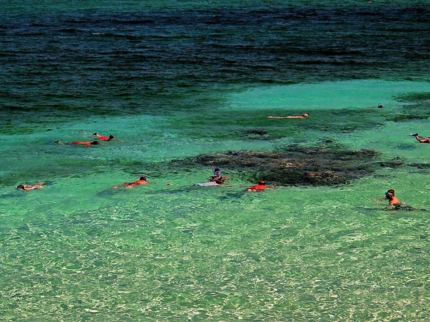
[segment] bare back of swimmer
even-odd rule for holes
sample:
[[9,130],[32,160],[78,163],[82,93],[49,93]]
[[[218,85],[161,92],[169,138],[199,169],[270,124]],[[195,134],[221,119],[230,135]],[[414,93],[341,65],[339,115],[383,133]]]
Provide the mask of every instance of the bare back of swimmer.
[[301,115],[291,116],[269,116],[266,118],[275,119],[303,119],[309,117],[309,114],[305,113]]
[[128,188],[133,188],[140,185],[150,184],[150,182],[148,182],[145,174],[144,174],[139,178],[140,179],[133,182],[126,182],[123,184],[114,186],[113,188],[116,189],[119,187]]

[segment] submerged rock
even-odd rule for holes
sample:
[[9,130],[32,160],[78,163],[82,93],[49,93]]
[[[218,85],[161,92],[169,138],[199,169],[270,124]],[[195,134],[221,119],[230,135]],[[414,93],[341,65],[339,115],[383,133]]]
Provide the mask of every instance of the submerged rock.
[[[290,146],[279,150],[266,152],[256,151],[230,151],[213,154],[204,154],[182,160],[173,160],[170,164],[176,166],[188,167],[197,165],[210,166],[214,165],[237,172],[237,176],[250,181],[261,179],[280,185],[331,185],[344,184],[352,180],[372,174],[382,164],[375,159],[380,155],[376,150],[364,149],[356,151],[342,150],[326,147],[306,147]],[[396,160],[393,164],[399,166],[400,161]]]

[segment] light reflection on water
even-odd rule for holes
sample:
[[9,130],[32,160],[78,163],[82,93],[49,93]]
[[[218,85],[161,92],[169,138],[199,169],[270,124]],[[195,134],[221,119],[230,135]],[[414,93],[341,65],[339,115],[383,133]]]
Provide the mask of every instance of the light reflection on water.
[[[260,193],[246,193],[243,188],[251,184],[235,177],[234,169],[222,169],[232,177],[228,188],[192,187],[193,183],[206,180],[211,169],[193,169],[166,173],[153,161],[193,154],[200,150],[213,152],[219,142],[179,139],[175,135],[158,138],[148,127],[140,133],[126,130],[128,119],[121,134],[125,142],[114,142],[93,150],[77,149],[39,144],[23,150],[16,148],[16,160],[28,158],[18,165],[12,160],[9,164],[22,172],[14,180],[24,181],[24,173],[37,180],[45,179],[30,170],[39,167],[62,169],[51,178],[54,183],[39,191],[21,192],[13,189],[14,184],[1,187],[0,230],[2,245],[1,309],[5,318],[54,319],[58,314],[69,320],[83,319],[136,320],[261,320],[357,320],[422,319],[427,306],[425,300],[429,294],[426,280],[428,264],[428,212],[420,210],[408,212],[385,210],[385,201],[373,205],[371,198],[381,197],[388,187],[396,189],[399,198],[418,208],[428,208],[427,170],[407,166],[395,169],[382,168],[374,175],[342,187],[285,187]],[[379,128],[343,134],[329,133],[352,148],[373,147],[390,156],[403,156],[407,162],[426,162],[425,147],[406,135],[411,124],[388,123]],[[161,148],[149,156],[151,162],[143,162],[132,151],[143,146],[135,139],[127,140],[128,135],[146,136],[146,149],[151,150],[153,141]],[[114,190],[111,186],[136,179],[144,171],[153,184],[126,190]],[[231,139],[229,148],[248,147],[254,145]],[[404,149],[393,149],[401,143],[412,146],[405,156]],[[424,123],[413,123],[414,129],[424,130]],[[399,131],[395,143],[389,133]],[[122,153],[124,161],[116,157]],[[46,176],[49,171],[40,171]]]

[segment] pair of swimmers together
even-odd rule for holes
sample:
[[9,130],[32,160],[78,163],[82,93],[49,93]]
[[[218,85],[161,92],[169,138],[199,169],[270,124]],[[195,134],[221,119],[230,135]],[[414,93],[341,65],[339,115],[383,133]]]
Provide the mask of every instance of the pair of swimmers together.
[[[87,146],[98,145],[100,144],[99,141],[95,140],[93,141],[76,141],[69,143],[68,142],[54,141],[55,144],[62,145],[80,145]],[[96,132],[92,134],[94,135],[92,136],[96,136],[98,140],[105,141],[110,141],[115,140],[115,137],[112,135],[106,136],[100,135]]]
[[[221,175],[221,172],[219,168],[212,167],[213,176],[209,177],[209,181],[195,184],[193,185],[198,186],[218,186],[223,185],[226,180],[229,180],[229,178]],[[267,186],[263,180],[258,180],[258,183],[246,189],[248,191],[253,191],[257,192],[259,191],[263,191],[268,188],[277,188],[274,186]]]
[[[143,174],[139,179],[133,182],[127,182],[121,185],[117,185],[112,188],[117,189],[118,187],[129,188],[133,188],[139,185],[145,184],[149,184],[149,182],[148,182],[145,174]],[[38,189],[42,189],[46,183],[44,182],[38,182],[40,183],[32,184],[19,184],[17,187],[18,190],[24,191],[28,191]]]
[[[266,118],[275,119],[303,119],[309,117],[309,114],[307,113],[305,113],[301,115],[279,116],[272,116],[270,115]],[[378,103],[377,107],[379,108],[383,108],[382,104]]]
[[[303,119],[309,117],[309,114],[307,113],[305,113],[301,115],[279,116],[272,116],[270,115],[266,118],[275,119]],[[377,107],[379,108],[383,108],[382,104],[379,103]]]

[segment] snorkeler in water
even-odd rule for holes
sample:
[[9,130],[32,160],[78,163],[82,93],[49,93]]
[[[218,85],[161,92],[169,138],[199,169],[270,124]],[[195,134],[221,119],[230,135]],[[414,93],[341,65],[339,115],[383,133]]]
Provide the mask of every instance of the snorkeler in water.
[[224,179],[221,177],[216,177],[218,178],[210,179],[210,181],[206,182],[198,183],[192,185],[196,186],[203,186],[207,187],[214,186],[220,186],[224,184],[225,179]]
[[418,133],[413,133],[415,134],[411,134],[411,136],[414,136],[418,142],[423,143],[430,143],[430,137],[425,138],[418,135]]
[[213,182],[217,180],[218,179],[222,180],[222,182],[229,180],[229,177],[221,175],[221,170],[218,168],[212,167],[212,171],[213,175],[209,177],[209,181]]
[[140,185],[150,184],[151,183],[147,181],[147,178],[145,174],[142,174],[140,178],[137,180],[133,182],[127,182],[123,184],[114,186],[113,188],[116,189],[119,187],[128,188],[133,188]]
[[54,141],[55,144],[60,145],[83,145],[88,147],[93,145],[97,145],[101,144],[97,141],[80,141],[68,142]]
[[110,141],[115,140],[115,137],[111,134],[108,135],[110,136],[103,136],[99,134],[96,132],[92,134],[92,135],[97,137],[99,140],[106,141]]
[[303,119],[309,117],[309,114],[307,113],[305,113],[301,115],[284,116],[269,116],[266,118],[275,119]]
[[44,187],[45,183],[46,182],[38,182],[40,183],[32,184],[21,184],[17,186],[17,189],[23,191],[28,191],[38,189],[42,189]]
[[263,180],[258,180],[258,182],[257,184],[246,189],[247,191],[252,192],[259,192],[263,191],[268,188],[276,189],[276,187],[274,186],[267,186]]
[[385,197],[374,199],[371,200],[375,202],[383,200],[388,200],[388,205],[386,206],[390,209],[399,210],[414,210],[414,208],[404,202],[402,202],[395,196],[395,192],[394,189],[390,189],[385,193]]

